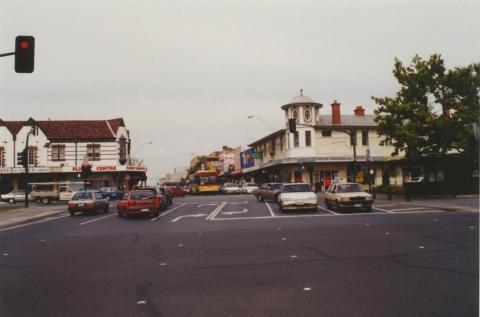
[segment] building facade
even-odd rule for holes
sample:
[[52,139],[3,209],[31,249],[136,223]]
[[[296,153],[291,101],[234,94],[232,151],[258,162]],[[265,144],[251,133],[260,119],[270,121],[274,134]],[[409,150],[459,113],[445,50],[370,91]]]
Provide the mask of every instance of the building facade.
[[[130,135],[122,118],[107,120],[58,120],[38,121],[31,118],[26,121],[4,121],[0,119],[0,168],[1,186],[0,191],[4,193],[13,190],[24,188],[23,174],[25,169],[17,163],[17,153],[26,148],[28,134],[28,148],[29,182],[83,181],[80,176],[82,162],[87,158],[89,163],[92,167],[92,173],[89,179],[93,188],[112,186],[127,189],[138,182],[146,180],[147,167],[132,164],[130,149],[131,145]],[[32,127],[36,127],[37,134],[31,135]]]
[[[380,145],[381,138],[377,133],[374,115],[366,115],[363,106],[357,106],[352,115],[342,115],[340,102],[334,101],[331,105],[331,114],[326,114],[322,104],[314,101],[300,91],[300,95],[281,107],[284,112],[286,129],[279,130],[250,144],[253,149],[255,160],[255,166],[244,171],[245,176],[253,176],[257,182],[275,181],[282,182],[308,182],[318,190],[325,190],[332,181],[353,181],[365,184],[371,181],[372,185],[379,185],[383,184],[402,185],[402,169],[392,164],[396,160],[390,155],[395,149],[390,145]],[[297,125],[295,134],[288,131],[288,119],[295,119]]]

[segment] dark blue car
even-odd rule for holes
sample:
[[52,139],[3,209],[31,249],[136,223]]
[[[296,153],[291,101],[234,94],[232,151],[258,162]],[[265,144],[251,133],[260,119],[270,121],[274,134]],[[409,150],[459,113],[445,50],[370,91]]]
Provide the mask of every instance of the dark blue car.
[[100,193],[101,194],[103,198],[110,199],[120,199],[124,196],[125,192],[124,190],[115,188],[116,187],[104,187],[99,189]]

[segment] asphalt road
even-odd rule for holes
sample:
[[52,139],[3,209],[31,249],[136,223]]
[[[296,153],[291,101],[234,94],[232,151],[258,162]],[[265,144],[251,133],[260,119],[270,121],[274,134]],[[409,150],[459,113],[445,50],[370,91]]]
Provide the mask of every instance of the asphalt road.
[[274,202],[257,202],[251,195],[176,198],[175,204],[157,218],[124,219],[117,216],[113,205],[109,214],[70,216],[66,214],[10,228],[0,229],[0,316],[306,316],[478,316],[479,283],[478,266],[478,213],[447,212],[386,202],[377,202],[372,213],[339,213],[320,208],[318,213],[281,213]]

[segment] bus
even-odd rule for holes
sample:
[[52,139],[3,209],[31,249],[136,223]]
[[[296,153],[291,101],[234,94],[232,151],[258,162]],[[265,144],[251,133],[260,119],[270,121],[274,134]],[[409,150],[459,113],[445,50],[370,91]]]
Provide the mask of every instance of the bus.
[[220,193],[220,186],[217,180],[218,173],[211,171],[197,171],[191,179],[191,193],[193,194]]

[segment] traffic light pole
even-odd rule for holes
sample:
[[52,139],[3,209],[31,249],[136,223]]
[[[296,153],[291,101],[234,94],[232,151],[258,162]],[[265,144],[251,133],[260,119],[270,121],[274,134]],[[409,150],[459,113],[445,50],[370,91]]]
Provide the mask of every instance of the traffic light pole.
[[8,53],[0,54],[0,57],[8,56],[15,55],[15,52],[10,52],[12,53]]
[[30,130],[27,134],[26,139],[26,144],[25,148],[27,152],[26,158],[27,162],[25,163],[24,161],[23,163],[25,167],[25,207],[29,208],[29,159],[28,157],[29,137],[31,133],[31,131]]

